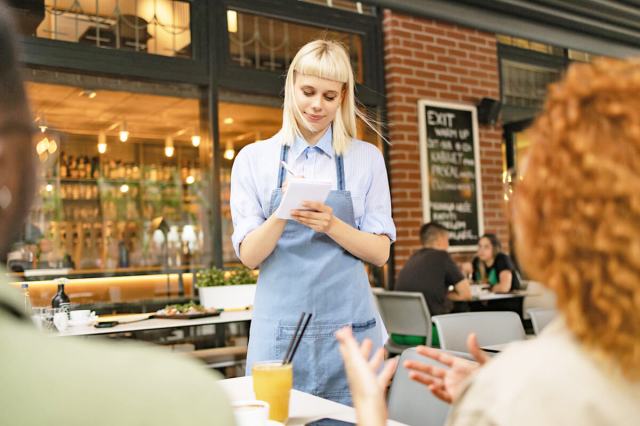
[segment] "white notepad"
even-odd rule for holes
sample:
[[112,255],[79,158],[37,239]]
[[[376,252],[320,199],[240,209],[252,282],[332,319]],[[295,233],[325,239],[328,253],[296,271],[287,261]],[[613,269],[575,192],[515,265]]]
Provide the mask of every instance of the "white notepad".
[[290,210],[303,209],[302,204],[305,201],[316,201],[324,203],[330,193],[332,184],[328,181],[323,181],[310,179],[296,178],[289,178],[287,189],[275,214],[278,218],[285,219],[291,219]]

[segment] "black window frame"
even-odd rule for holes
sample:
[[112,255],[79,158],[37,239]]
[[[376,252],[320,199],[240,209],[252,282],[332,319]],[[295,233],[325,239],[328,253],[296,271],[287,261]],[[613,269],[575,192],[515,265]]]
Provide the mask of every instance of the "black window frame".
[[[252,70],[233,63],[230,56],[229,39],[226,22],[226,11],[230,9],[245,13],[283,20],[297,24],[330,29],[362,36],[363,68],[364,84],[355,84],[360,102],[367,105],[383,105],[384,77],[380,59],[382,50],[381,26],[377,16],[363,15],[294,0],[279,1],[273,0],[223,0],[215,3],[218,9],[217,16],[225,17],[225,21],[214,28],[217,38],[222,41],[216,44],[218,63],[218,84],[228,90],[245,92],[249,89],[255,93],[271,95],[282,92],[285,77],[284,73],[265,70]],[[331,25],[318,25],[318,22],[331,22]]]
[[105,48],[66,41],[52,40],[28,36],[21,37],[22,62],[29,66],[52,67],[76,72],[138,78],[147,80],[168,81],[201,85],[209,84],[209,59],[207,32],[207,2],[192,0],[186,0],[190,5],[191,42],[193,55],[192,59]]

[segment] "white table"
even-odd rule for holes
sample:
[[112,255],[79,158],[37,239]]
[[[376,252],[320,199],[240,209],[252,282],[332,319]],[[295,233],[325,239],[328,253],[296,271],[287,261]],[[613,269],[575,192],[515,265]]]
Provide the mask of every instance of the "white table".
[[[294,426],[303,425],[309,422],[323,418],[332,418],[339,420],[355,423],[355,410],[351,407],[331,401],[303,392],[296,390],[291,390],[290,405],[289,419],[286,426]],[[231,401],[246,400],[251,400],[255,399],[252,380],[251,376],[223,380],[219,382],[227,394]],[[397,426],[401,426],[404,424],[390,420],[386,424]]]
[[57,335],[62,336],[82,336],[106,334],[123,333],[137,331],[171,328],[178,328],[194,326],[250,321],[252,317],[252,310],[243,310],[245,311],[223,312],[218,316],[193,319],[148,319],[140,321],[119,324],[113,327],[107,328],[96,328],[93,326],[71,326]]
[[498,353],[504,351],[508,345],[508,343],[504,344],[489,345],[483,346],[480,348],[489,352]]
[[472,296],[472,301],[486,301],[503,299],[522,298],[529,296],[537,295],[537,293],[532,293],[522,290],[518,290],[513,292],[507,293],[495,293],[488,291],[483,291],[478,294]]

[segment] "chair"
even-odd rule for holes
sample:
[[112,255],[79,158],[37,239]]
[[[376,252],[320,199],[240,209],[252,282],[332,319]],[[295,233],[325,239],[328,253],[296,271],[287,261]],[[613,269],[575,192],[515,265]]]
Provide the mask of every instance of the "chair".
[[436,361],[418,355],[415,348],[409,348],[402,353],[388,396],[388,414],[390,419],[412,426],[444,426],[449,410],[449,405],[441,401],[431,394],[428,388],[410,379],[407,370],[403,365],[405,360],[418,360],[424,363],[436,365],[441,365]]
[[501,311],[499,312],[478,312],[462,313],[434,316],[432,320],[436,326],[440,341],[440,347],[445,350],[452,351],[468,352],[466,343],[468,335],[472,333],[477,334],[479,346],[497,345],[525,339],[525,332],[519,316],[514,312]]
[[[431,345],[431,330],[432,326],[430,314],[422,293],[416,292],[376,291],[374,294],[376,297],[378,307],[383,321],[389,333],[414,336],[424,336],[426,340],[426,345]],[[412,345],[402,345],[394,343],[390,338],[385,346],[391,354],[399,354]]]
[[545,287],[541,283],[534,281],[523,281],[526,285],[526,292],[529,294],[524,298],[523,305],[523,319],[529,319],[529,315],[528,312],[532,309],[536,308],[547,309],[554,309],[556,305],[556,300],[555,295],[552,291]]
[[529,309],[528,312],[529,316],[530,316],[534,331],[535,335],[539,335],[542,330],[556,317],[557,313],[556,309],[548,309],[536,308],[534,309]]

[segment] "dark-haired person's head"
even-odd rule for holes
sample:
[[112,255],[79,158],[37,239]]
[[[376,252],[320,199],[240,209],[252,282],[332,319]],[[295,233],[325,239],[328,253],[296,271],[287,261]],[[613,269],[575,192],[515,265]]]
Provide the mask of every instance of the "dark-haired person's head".
[[4,262],[7,252],[18,233],[30,206],[35,188],[36,160],[32,142],[32,122],[17,57],[17,50],[14,38],[15,31],[9,10],[4,1],[0,0],[0,262]]
[[493,260],[501,250],[501,245],[500,241],[496,235],[492,233],[486,233],[479,238],[478,245],[478,258],[484,262],[488,262]]
[[449,235],[448,230],[440,224],[435,222],[430,222],[423,225],[420,230],[420,236],[423,246],[429,248],[434,248],[442,250],[447,250],[449,247],[449,240],[448,242]]

